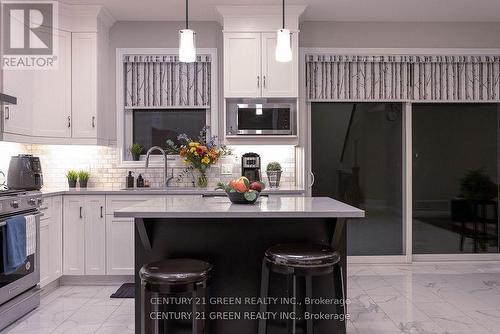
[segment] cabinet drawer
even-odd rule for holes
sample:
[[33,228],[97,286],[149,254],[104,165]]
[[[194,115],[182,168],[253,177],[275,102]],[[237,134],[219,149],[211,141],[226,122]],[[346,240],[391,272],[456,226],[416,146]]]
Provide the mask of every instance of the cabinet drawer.
[[153,199],[156,195],[112,195],[110,196],[106,196],[106,215],[113,215],[115,211],[120,209]]
[[43,216],[41,217],[41,221],[43,221],[51,218],[53,214],[53,197],[43,197],[43,201],[41,206],[40,208],[40,212],[43,213]]

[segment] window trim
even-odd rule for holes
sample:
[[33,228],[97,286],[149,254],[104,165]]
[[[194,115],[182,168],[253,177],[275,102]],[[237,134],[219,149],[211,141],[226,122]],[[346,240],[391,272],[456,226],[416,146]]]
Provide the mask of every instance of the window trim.
[[[134,161],[126,160],[128,148],[127,135],[131,138],[132,134],[132,123],[125,121],[127,114],[131,114],[132,110],[137,108],[125,108],[123,99],[124,95],[124,87],[123,58],[126,55],[156,55],[160,54],[173,55],[178,54],[178,48],[116,48],[116,116],[117,146],[120,152],[117,168],[144,168],[144,161]],[[207,136],[219,135],[218,122],[219,118],[218,111],[219,98],[218,93],[218,86],[217,79],[218,77],[217,48],[198,48],[197,53],[201,55],[211,55],[211,104],[207,109],[207,124],[208,129]],[[152,156],[151,161],[151,167],[163,167],[162,158],[158,156]],[[169,156],[169,165],[174,167],[181,163],[177,155]],[[148,109],[154,109],[154,107],[148,107]]]

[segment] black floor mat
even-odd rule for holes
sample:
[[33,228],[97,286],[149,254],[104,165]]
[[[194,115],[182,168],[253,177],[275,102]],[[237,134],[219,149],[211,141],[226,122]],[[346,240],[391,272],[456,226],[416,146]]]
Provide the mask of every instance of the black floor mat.
[[133,283],[125,283],[120,286],[118,290],[109,297],[111,298],[135,298],[135,284]]

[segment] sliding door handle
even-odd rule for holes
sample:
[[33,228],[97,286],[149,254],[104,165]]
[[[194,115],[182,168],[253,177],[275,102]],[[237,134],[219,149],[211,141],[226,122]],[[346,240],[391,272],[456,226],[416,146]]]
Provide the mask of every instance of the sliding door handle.
[[311,188],[312,188],[315,182],[315,176],[313,172],[311,171],[309,172],[311,177],[311,182],[309,186]]

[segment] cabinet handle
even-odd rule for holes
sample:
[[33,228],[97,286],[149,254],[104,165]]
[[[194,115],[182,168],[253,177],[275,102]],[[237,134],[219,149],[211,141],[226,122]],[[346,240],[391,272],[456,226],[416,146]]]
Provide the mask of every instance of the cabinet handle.
[[6,106],[5,109],[5,120],[9,120],[10,118],[10,110],[8,106]]
[[311,178],[311,182],[309,187],[312,188],[315,182],[315,177],[313,173],[314,172],[310,172]]
[[93,116],[92,119],[92,127],[95,128],[95,116]]
[[266,88],[266,77],[264,74],[263,79],[263,88]]
[[100,206],[100,218],[103,218],[103,206]]
[[257,87],[260,88],[260,76],[257,76]]
[[82,213],[82,209],[84,209],[80,206],[79,211],[79,215],[81,220],[83,218]]
[[69,129],[71,126],[71,116],[68,116],[67,119],[67,125]]

